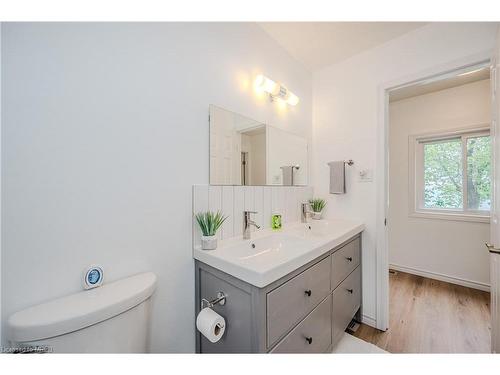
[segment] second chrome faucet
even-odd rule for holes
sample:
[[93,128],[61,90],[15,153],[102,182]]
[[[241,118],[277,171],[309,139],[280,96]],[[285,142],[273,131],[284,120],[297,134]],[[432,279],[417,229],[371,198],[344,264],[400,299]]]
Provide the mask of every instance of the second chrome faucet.
[[243,221],[243,239],[250,239],[251,237],[251,226],[258,228],[256,229],[260,229],[260,226],[258,225],[252,220],[251,219],[250,215],[252,214],[256,214],[258,212],[252,211],[244,211],[243,214],[244,214]]
[[308,208],[310,207],[310,203],[306,202],[305,202],[301,204],[301,222],[303,223],[307,223],[307,220],[308,214],[312,214],[312,213]]

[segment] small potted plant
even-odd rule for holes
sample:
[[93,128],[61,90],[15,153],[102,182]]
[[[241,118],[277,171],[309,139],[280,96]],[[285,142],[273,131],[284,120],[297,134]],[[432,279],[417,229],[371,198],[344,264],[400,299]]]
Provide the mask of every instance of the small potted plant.
[[316,198],[309,200],[309,201],[312,211],[312,218],[316,220],[320,220],[322,217],[322,211],[326,205],[326,201],[324,199]]
[[217,248],[217,239],[216,234],[217,230],[221,227],[223,223],[227,218],[227,216],[223,216],[223,214],[219,211],[215,213],[210,211],[205,212],[200,212],[196,215],[196,219],[202,233],[201,240],[201,246],[203,250],[213,250]]

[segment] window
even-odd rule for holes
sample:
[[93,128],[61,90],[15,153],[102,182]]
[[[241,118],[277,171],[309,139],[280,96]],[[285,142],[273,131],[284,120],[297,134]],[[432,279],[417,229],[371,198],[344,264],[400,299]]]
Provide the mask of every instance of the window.
[[410,159],[414,168],[410,176],[410,197],[415,206],[410,208],[413,216],[435,217],[449,219],[488,221],[491,201],[491,141],[488,127],[479,129],[456,131],[444,134],[410,137]]

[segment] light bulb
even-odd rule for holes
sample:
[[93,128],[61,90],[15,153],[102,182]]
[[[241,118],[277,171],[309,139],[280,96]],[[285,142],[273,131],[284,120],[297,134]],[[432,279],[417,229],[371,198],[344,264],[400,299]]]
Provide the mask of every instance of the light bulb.
[[270,94],[271,100],[276,100],[283,104],[288,104],[294,106],[298,104],[299,98],[291,92],[284,86],[272,80],[261,74],[255,78],[254,83],[255,90],[259,92],[266,92]]
[[260,75],[256,77],[255,83],[255,87],[259,90],[264,91],[272,95],[276,95],[279,91],[279,85],[270,79],[264,76],[264,75]]
[[294,106],[299,103],[299,98],[295,95],[292,93],[290,91],[287,99],[287,103],[293,106]]

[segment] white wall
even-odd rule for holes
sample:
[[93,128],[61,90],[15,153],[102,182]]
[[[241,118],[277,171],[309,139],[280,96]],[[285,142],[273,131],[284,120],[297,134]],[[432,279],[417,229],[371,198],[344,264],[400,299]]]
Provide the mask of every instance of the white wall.
[[[0,233],[0,343],[1,345],[2,330],[2,326],[1,322],[3,321],[2,316],[3,307],[2,288],[2,258],[3,238],[1,230]],[[2,112],[2,75],[0,71],[0,195],[1,197],[2,185],[2,145],[1,136],[3,127],[2,122],[3,117]],[[2,24],[0,21],[0,70],[2,66]],[[3,199],[0,199],[0,212],[2,212],[2,205]],[[0,215],[0,228],[2,221],[2,215]]]
[[267,128],[267,184],[272,185],[278,185],[283,184],[283,172],[281,168],[283,166],[299,165],[299,169],[294,171],[294,185],[306,185],[311,182],[308,181],[309,173],[309,162],[308,143],[307,139],[271,126]]
[[[363,300],[365,316],[373,321],[377,319],[376,312],[376,232],[378,221],[383,221],[383,217],[376,218],[377,200],[377,187],[379,180],[383,181],[383,174],[378,174],[382,161],[377,153],[379,104],[378,89],[382,84],[424,71],[449,62],[489,50],[493,47],[496,24],[469,24],[435,23],[413,31],[376,48],[357,55],[347,60],[317,72],[313,76],[313,176],[315,195],[328,197],[327,217],[349,217],[362,219],[367,226],[363,236]],[[328,195],[328,175],[327,161],[353,159],[355,163],[354,167],[348,168],[347,195]],[[356,182],[355,171],[365,168],[373,169],[374,179],[371,183]]]
[[251,185],[266,185],[266,132],[264,128],[261,133],[249,136],[250,138],[251,149],[250,158],[250,177]]
[[[2,25],[2,85],[3,95],[2,132],[2,220],[3,250],[2,259],[3,317],[31,305],[81,290],[81,278],[84,267],[92,263],[103,265],[108,281],[146,270],[153,270],[160,278],[154,304],[152,350],[156,352],[194,352],[194,278],[192,254],[192,184],[208,184],[208,106],[212,103],[255,119],[311,137],[311,78],[309,73],[286,53],[255,24],[245,23],[108,24],[14,23]],[[254,96],[251,80],[259,71],[286,85],[301,98],[299,106],[280,108],[263,96]]]
[[409,217],[409,148],[408,140],[410,135],[415,135],[450,130],[484,124],[489,124],[491,117],[490,80],[484,80],[391,103],[389,107],[389,146],[390,150],[389,167],[390,182],[389,187],[390,202],[389,209],[389,262],[401,270],[423,272],[452,281],[483,288],[489,286],[489,256],[483,244],[489,240],[489,223],[483,223]]

